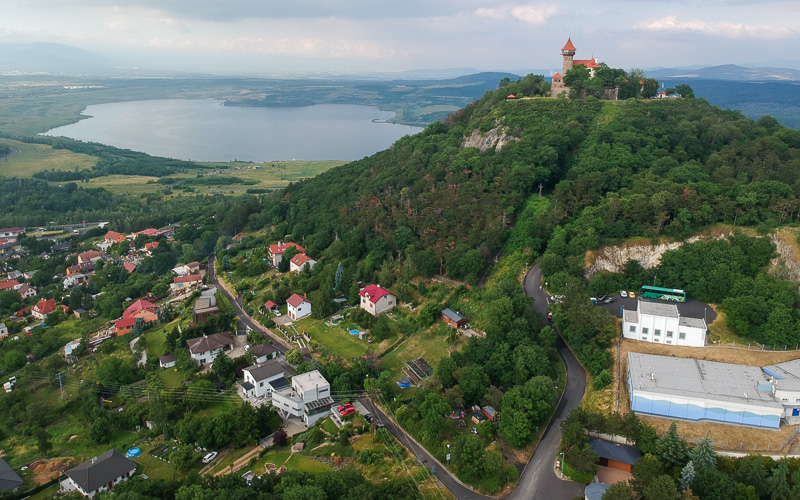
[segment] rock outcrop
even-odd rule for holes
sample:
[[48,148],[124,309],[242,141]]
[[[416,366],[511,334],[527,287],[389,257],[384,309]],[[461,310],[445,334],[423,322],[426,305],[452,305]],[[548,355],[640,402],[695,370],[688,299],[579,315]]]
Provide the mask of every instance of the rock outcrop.
[[519,138],[508,135],[508,127],[498,126],[483,135],[479,130],[474,130],[461,144],[461,148],[472,147],[478,148],[482,153],[492,148],[496,151],[500,151],[504,145],[514,140],[519,140]]

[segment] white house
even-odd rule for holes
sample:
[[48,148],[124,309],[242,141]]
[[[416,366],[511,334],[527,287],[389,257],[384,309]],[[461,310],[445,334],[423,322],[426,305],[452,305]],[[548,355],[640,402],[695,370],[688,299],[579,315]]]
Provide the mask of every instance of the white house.
[[201,366],[205,364],[211,364],[219,353],[231,350],[234,343],[233,339],[228,333],[223,332],[188,340],[187,344],[192,358],[196,360]]
[[269,397],[273,391],[280,390],[289,387],[290,384],[286,377],[291,377],[294,373],[294,369],[289,365],[281,360],[273,359],[261,364],[257,364],[243,369],[243,381],[241,385],[244,392],[247,397]]
[[305,253],[305,248],[293,242],[288,242],[284,243],[280,242],[276,244],[270,245],[268,250],[269,254],[269,259],[273,266],[277,268],[280,263],[282,259],[283,255],[289,247],[295,247],[300,254]]
[[672,303],[654,302],[638,300],[636,311],[625,310],[623,313],[622,332],[625,338],[656,343],[684,346],[703,347],[705,343],[707,328],[704,318],[681,317],[676,304]]
[[254,346],[250,350],[255,357],[255,361],[257,364],[264,363],[271,359],[277,359],[283,357],[280,351],[270,341],[265,343]]
[[309,257],[305,254],[298,254],[290,259],[290,266],[289,270],[292,272],[302,272],[307,263],[310,269],[314,269],[313,268],[317,261]]
[[136,469],[136,464],[127,458],[119,451],[113,449],[65,472],[68,478],[67,482],[75,489],[85,496],[92,499],[96,493],[112,490],[114,486],[132,477]]
[[5,323],[0,323],[0,338],[3,338],[8,336],[8,329]]
[[788,424],[793,425],[800,423],[800,360],[793,360],[761,368],[768,378],[771,385],[773,394],[776,400],[780,401],[784,408],[783,418]]
[[301,296],[297,294],[293,294],[287,301],[287,308],[289,317],[293,320],[298,320],[308,316],[311,314],[311,310],[312,304],[305,296]]
[[314,425],[317,420],[326,416],[334,402],[330,394],[330,383],[315,369],[314,371],[294,376],[291,381],[291,386],[272,392],[272,404],[284,418],[298,417],[307,427]]
[[168,354],[159,358],[159,364],[161,368],[170,368],[175,366],[176,362],[175,358],[173,354]]
[[396,296],[389,291],[380,287],[379,285],[369,285],[360,291],[360,307],[375,316],[392,309],[397,304]]

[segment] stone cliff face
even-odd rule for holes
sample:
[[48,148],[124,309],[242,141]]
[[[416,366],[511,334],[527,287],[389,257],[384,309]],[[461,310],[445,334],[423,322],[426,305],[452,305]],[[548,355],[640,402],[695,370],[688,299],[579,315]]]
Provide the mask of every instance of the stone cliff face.
[[519,140],[518,138],[508,135],[508,131],[507,127],[498,126],[492,129],[484,135],[479,130],[474,130],[461,144],[461,148],[472,147],[478,148],[482,153],[492,148],[496,151],[500,151],[504,145],[513,140]]
[[776,247],[777,256],[770,262],[770,273],[785,279],[797,282],[800,282],[800,251],[797,247],[797,232],[786,230],[780,230],[769,235],[772,242]]

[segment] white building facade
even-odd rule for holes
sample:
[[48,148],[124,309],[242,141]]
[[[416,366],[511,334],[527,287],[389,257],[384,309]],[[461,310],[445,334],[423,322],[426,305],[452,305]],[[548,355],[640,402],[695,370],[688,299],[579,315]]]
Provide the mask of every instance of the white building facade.
[[330,385],[319,371],[315,370],[304,374],[293,376],[290,387],[272,392],[272,404],[284,418],[294,417],[300,419],[308,427],[313,425],[318,420],[326,416],[334,402],[331,396]]
[[623,310],[622,332],[624,337],[629,339],[671,345],[698,347],[705,347],[707,327],[704,319],[681,316],[677,306],[672,303],[654,302],[638,300],[636,311]]
[[290,386],[286,378],[294,374],[294,370],[288,365],[277,359],[272,359],[263,364],[259,364],[248,367],[243,370],[243,381],[242,386],[246,396],[260,398],[270,398],[272,391],[283,389]]
[[297,294],[293,294],[287,301],[287,310],[289,317],[293,320],[298,320],[306,317],[311,314],[312,303],[306,298]]
[[762,369],[767,377],[772,388],[775,399],[781,402],[784,409],[783,420],[790,425],[794,425],[800,423],[800,360],[794,360],[764,367]]
[[369,285],[360,291],[360,307],[376,317],[384,312],[391,310],[395,306],[397,302],[396,296],[389,291],[380,287],[379,285]]

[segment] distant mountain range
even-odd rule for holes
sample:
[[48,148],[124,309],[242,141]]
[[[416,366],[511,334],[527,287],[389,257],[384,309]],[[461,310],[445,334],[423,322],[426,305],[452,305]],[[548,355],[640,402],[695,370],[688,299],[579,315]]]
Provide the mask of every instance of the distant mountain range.
[[63,44],[49,43],[0,43],[0,74],[19,73],[49,73],[106,75],[115,71],[114,64],[111,60],[95,54]]
[[688,68],[660,68],[646,71],[647,75],[660,80],[670,78],[699,79],[705,79],[739,81],[800,81],[800,70],[787,68],[762,67],[750,68],[731,64],[694,69]]

